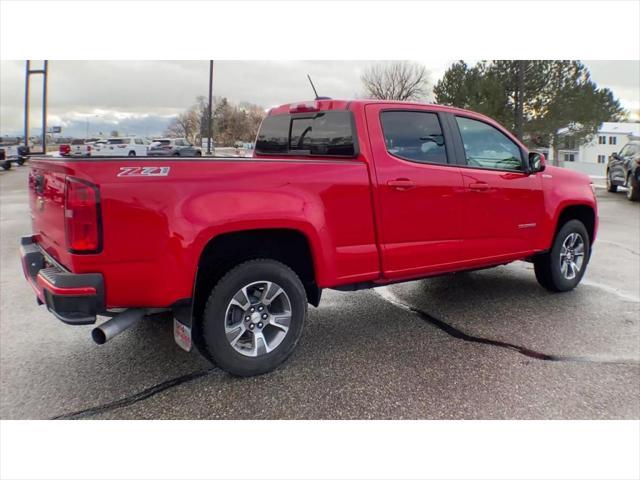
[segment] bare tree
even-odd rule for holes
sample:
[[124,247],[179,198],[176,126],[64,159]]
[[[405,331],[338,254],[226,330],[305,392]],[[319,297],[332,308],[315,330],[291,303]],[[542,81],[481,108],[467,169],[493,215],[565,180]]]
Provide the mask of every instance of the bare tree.
[[407,101],[408,100],[416,100],[424,98],[427,94],[429,73],[423,65],[404,61],[400,62],[383,63],[374,65],[368,68],[361,77],[365,90],[365,95],[370,98],[379,99]]
[[200,120],[197,109],[194,105],[186,111],[173,118],[170,123],[165,133],[169,136],[176,137],[183,137],[192,142],[197,143],[199,139],[200,129]]

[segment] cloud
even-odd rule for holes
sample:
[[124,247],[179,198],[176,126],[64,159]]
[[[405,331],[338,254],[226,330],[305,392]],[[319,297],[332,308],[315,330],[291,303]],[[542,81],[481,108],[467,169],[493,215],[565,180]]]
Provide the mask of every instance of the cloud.
[[[49,125],[62,125],[68,135],[85,135],[88,127],[91,134],[117,125],[130,133],[160,134],[171,118],[193,104],[197,95],[207,95],[209,61],[61,61],[49,61]],[[360,75],[371,62],[367,61],[215,61],[213,95],[225,96],[235,103],[244,101],[267,107],[312,98],[313,93],[306,77],[310,73],[320,95],[336,98],[353,98],[361,95]],[[23,122],[24,79],[24,61],[1,61],[0,66],[0,133],[21,133]],[[585,61],[599,85],[611,88],[627,109],[634,109],[639,105],[638,78],[640,62]],[[31,101],[31,124],[34,135],[40,126],[41,118],[40,108],[42,89],[41,79],[36,75],[32,80]],[[430,84],[434,84],[452,62],[448,60],[421,61],[432,73]]]

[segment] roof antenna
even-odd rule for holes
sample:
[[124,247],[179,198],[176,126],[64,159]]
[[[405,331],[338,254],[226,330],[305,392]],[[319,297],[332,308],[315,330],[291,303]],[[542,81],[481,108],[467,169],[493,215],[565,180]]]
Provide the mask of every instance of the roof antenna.
[[317,93],[316,89],[313,83],[309,74],[307,74],[308,79],[314,92],[315,96],[315,100],[317,100],[320,98]]

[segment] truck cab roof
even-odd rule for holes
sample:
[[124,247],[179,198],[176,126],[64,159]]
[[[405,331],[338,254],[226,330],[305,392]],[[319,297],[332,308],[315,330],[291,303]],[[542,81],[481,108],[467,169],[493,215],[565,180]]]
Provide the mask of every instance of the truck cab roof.
[[434,110],[468,115],[476,117],[480,117],[495,122],[491,118],[473,111],[451,106],[433,103],[409,101],[367,99],[318,99],[316,100],[308,100],[290,103],[272,107],[268,112],[268,116],[298,113],[309,113],[317,111],[344,110],[352,110],[358,107],[363,107],[367,105],[384,104],[391,104],[399,108],[429,107]]

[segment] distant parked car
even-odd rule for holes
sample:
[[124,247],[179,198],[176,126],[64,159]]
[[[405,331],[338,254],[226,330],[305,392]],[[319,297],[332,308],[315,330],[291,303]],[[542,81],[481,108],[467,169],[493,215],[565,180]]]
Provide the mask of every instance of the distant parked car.
[[66,157],[70,156],[71,146],[70,144],[60,144],[59,147],[59,155],[65,157]]
[[91,155],[92,146],[83,139],[75,139],[71,141],[69,152],[69,156],[74,157],[87,157]]
[[96,142],[95,148],[92,151],[92,156],[98,157],[113,156],[128,156],[132,157],[137,156],[147,156],[149,144],[143,137],[133,137],[115,137],[107,139],[104,144]]
[[609,158],[607,168],[607,190],[610,192],[616,192],[619,185],[627,187],[627,198],[631,201],[637,201],[640,197],[640,141],[634,140],[626,144],[619,153],[613,153]]
[[193,145],[187,140],[182,138],[171,139],[167,138],[155,139],[151,144],[148,154],[150,156],[187,156],[191,157],[196,156],[201,156],[202,152],[201,148]]
[[8,143],[2,143],[0,146],[0,166],[5,170],[10,170],[12,162],[22,166],[28,158],[30,150],[27,146]]

